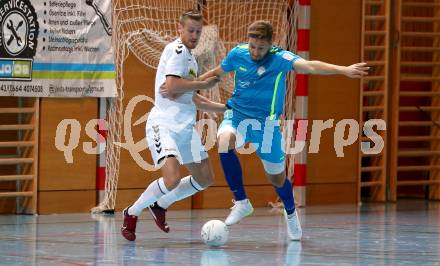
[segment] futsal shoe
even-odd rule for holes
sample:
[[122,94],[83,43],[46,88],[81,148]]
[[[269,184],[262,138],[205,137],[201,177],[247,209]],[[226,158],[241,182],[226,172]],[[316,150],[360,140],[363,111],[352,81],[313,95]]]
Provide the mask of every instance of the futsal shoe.
[[166,222],[166,214],[167,210],[161,207],[155,201],[155,203],[149,206],[148,209],[150,213],[153,217],[156,224],[163,232],[167,233],[171,230]]
[[229,226],[238,223],[244,218],[252,214],[254,210],[253,207],[248,199],[244,199],[244,200],[237,201],[233,200],[234,205],[235,206],[231,207],[231,211],[225,221],[225,224]]
[[287,227],[288,237],[289,235],[290,240],[295,241],[300,241],[302,237],[302,231],[300,223],[296,209],[293,214],[287,215],[287,213],[284,209],[284,216],[286,221]]
[[135,235],[137,220],[138,220],[138,216],[133,215],[129,215],[128,212],[129,207],[128,207],[123,210],[123,225],[121,228],[121,233],[124,238],[130,241],[134,241],[136,238],[136,233]]

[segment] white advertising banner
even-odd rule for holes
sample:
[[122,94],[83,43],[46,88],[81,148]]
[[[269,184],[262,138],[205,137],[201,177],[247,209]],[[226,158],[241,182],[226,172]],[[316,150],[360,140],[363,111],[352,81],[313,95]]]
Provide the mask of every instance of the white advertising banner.
[[112,43],[111,13],[112,7],[111,0],[0,0],[0,96],[53,97],[116,97],[116,92],[114,54]]

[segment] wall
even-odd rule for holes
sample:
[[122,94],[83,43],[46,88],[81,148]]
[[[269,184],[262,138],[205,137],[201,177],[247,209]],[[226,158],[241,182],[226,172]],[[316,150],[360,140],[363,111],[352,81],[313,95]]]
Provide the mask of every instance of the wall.
[[[82,145],[84,141],[88,142],[93,141],[85,133],[84,127],[90,119],[97,118],[97,113],[98,107],[96,98],[67,99],[47,98],[42,98],[40,106],[40,134],[39,159],[38,202],[38,210],[40,214],[72,212],[88,212],[91,208],[95,206],[96,198],[95,184],[96,168],[96,155],[90,155],[83,152]],[[77,119],[81,125],[81,130],[79,144],[77,148],[73,151],[73,164],[67,163],[62,152],[55,147],[55,138],[57,126],[63,119]],[[67,142],[70,131],[69,129],[66,139]]]
[[[342,0],[313,0],[311,8],[311,30],[310,59],[323,61],[340,65],[349,65],[360,61],[361,0],[346,1]],[[358,142],[344,149],[345,157],[337,158],[334,149],[334,128],[323,131],[319,154],[308,154],[307,177],[307,204],[346,203],[355,203],[357,198],[358,152]],[[358,120],[359,114],[359,81],[340,76],[311,76],[309,86],[309,131],[311,120],[323,120],[334,119],[334,124],[343,119],[353,119]]]

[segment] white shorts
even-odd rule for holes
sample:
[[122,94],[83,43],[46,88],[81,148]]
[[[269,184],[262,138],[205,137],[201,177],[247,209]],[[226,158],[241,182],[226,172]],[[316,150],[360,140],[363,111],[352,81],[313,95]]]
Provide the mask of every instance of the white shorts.
[[177,130],[171,125],[167,125],[166,122],[159,120],[148,120],[146,127],[146,133],[147,141],[152,157],[154,163],[156,167],[160,166],[159,164],[163,158],[170,156],[175,156],[179,162],[183,165],[201,161],[207,159],[208,155],[201,141],[200,136],[194,126],[190,126]]

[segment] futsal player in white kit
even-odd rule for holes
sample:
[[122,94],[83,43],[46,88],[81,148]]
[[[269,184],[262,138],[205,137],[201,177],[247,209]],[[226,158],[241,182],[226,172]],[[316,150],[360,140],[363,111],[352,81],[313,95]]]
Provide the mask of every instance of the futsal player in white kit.
[[[147,207],[159,228],[168,233],[170,229],[165,220],[166,209],[174,202],[190,196],[208,187],[213,181],[213,171],[200,137],[194,127],[197,109],[209,112],[222,112],[226,110],[225,105],[213,102],[198,94],[194,91],[212,88],[219,80],[216,76],[204,81],[197,81],[198,65],[191,52],[197,45],[202,32],[203,20],[202,14],[194,9],[181,14],[179,25],[180,38],[168,44],[162,53],[157,70],[155,84],[155,105],[152,109],[147,120],[146,131],[148,145],[155,165],[161,168],[162,177],[152,182],[137,200],[123,211],[124,220],[121,230],[122,235],[128,240],[132,241],[136,239],[136,226],[139,215]],[[159,92],[161,84],[166,84],[167,88],[173,92],[176,97],[172,99],[163,98]],[[189,176],[182,177],[179,171],[180,165],[184,165],[190,172]]]

